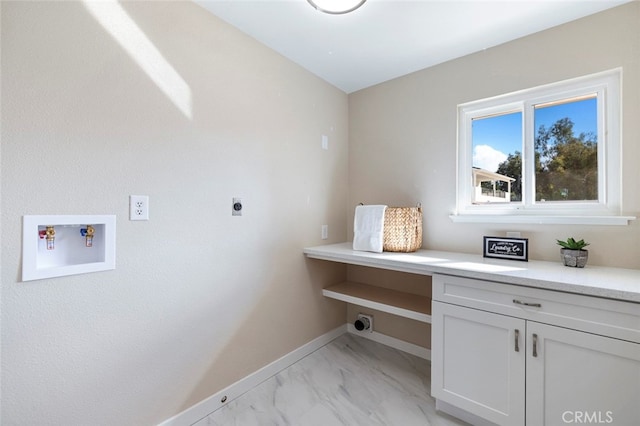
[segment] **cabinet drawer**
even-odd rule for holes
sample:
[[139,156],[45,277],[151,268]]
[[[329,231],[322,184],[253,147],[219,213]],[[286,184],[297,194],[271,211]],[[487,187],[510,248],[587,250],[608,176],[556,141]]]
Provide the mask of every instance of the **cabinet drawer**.
[[433,278],[433,300],[469,307],[549,324],[640,343],[640,304],[541,289],[460,277],[436,274]]

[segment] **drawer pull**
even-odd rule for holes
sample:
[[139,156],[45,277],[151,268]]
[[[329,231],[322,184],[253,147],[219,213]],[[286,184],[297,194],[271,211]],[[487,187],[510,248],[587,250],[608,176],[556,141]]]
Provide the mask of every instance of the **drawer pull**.
[[537,344],[538,338],[537,334],[533,334],[532,336],[533,340],[533,351],[532,353],[533,357],[537,357],[538,356],[537,351]]
[[519,352],[519,330],[517,329],[515,329],[515,352]]
[[525,302],[515,299],[513,299],[513,303],[520,305],[531,307],[541,308],[541,304],[539,303],[535,303]]

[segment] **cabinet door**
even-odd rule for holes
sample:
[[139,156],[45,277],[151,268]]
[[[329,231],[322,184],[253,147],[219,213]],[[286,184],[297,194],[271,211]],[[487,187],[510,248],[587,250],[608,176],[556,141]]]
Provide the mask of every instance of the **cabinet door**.
[[440,400],[500,425],[523,425],[525,418],[525,320],[434,301],[432,316],[432,396]]
[[527,425],[555,425],[588,423],[592,424],[637,425],[640,420],[640,344],[600,336],[559,327],[550,326],[534,322],[527,322]]

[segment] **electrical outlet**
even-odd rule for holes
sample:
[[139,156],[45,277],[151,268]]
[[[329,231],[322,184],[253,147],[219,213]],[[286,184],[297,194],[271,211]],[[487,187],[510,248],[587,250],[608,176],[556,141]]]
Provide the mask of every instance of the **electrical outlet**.
[[241,198],[233,198],[232,201],[232,216],[242,216],[242,211],[243,207],[242,200]]
[[365,314],[359,313],[355,322],[354,325],[357,331],[362,332],[369,332],[369,333],[373,332],[373,316]]
[[328,239],[328,225],[322,225],[321,230],[321,239],[325,240]]
[[328,150],[329,148],[329,139],[327,135],[322,135],[321,140],[321,145],[323,150]]
[[130,221],[145,221],[149,220],[149,197],[142,195],[130,195]]

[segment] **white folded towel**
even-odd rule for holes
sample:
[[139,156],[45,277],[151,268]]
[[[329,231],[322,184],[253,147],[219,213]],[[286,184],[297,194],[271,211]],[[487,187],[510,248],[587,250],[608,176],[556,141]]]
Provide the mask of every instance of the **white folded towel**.
[[387,205],[360,205],[356,207],[354,218],[354,233],[353,248],[354,250],[375,252],[380,253],[383,251],[383,238],[384,216]]

